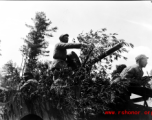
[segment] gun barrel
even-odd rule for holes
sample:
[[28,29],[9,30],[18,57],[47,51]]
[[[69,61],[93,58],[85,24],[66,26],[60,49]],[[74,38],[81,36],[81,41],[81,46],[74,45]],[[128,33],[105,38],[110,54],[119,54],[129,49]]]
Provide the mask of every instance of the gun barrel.
[[92,61],[90,63],[91,65],[94,64],[104,58],[116,51],[123,47],[123,43],[120,43],[116,45],[112,48],[111,48],[105,52],[97,58],[96,58]]

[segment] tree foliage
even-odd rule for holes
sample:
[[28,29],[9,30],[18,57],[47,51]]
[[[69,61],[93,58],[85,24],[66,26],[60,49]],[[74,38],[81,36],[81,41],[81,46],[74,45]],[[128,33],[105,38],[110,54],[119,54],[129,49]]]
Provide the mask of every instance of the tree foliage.
[[[122,53],[127,52],[129,52],[128,51],[126,47],[130,47],[132,48],[134,47],[132,43],[128,43],[124,41],[126,40],[120,39],[118,39],[117,36],[118,35],[117,33],[113,33],[107,34],[106,32],[106,28],[103,28],[103,29],[95,31],[95,32],[92,30],[90,30],[90,32],[83,34],[85,33],[80,33],[77,38],[80,43],[92,44],[92,47],[87,48],[83,48],[81,51],[81,53],[80,57],[83,64],[86,60],[87,59],[86,65],[87,66],[85,67],[90,66],[90,68],[96,71],[102,71],[102,75],[108,75],[107,73],[112,67],[112,62],[115,60],[119,60],[117,59],[122,58],[126,60],[127,60],[127,57],[123,56]],[[124,47],[123,47],[115,52],[114,52],[106,57],[105,56],[102,60],[101,58],[102,54],[106,53],[106,51],[118,44],[120,43],[123,43]],[[88,60],[87,57],[89,58]]]
[[15,89],[17,88],[17,86],[20,82],[20,68],[18,67],[17,66],[14,62],[13,64],[13,61],[9,60],[11,61],[9,61],[3,66],[2,70],[3,76],[2,74],[3,78],[2,76],[1,86],[6,87],[11,87]]
[[[113,33],[107,34],[106,32],[106,28],[99,30],[94,32],[93,30],[89,30],[91,31],[85,34],[81,33],[80,33],[77,38],[80,43],[93,44],[94,46],[93,51],[91,47],[90,48],[86,48],[82,49],[80,58],[81,58],[82,62],[83,61],[89,52],[90,51],[92,50],[91,55],[90,53],[89,58],[90,60],[94,59],[97,59],[98,57],[99,56],[109,49],[113,47],[117,44],[119,43],[123,43],[124,45],[125,46],[133,48],[134,47],[133,44],[125,42],[125,40],[121,39],[119,39],[115,36],[119,35],[117,33]],[[101,60],[105,60],[106,64],[108,64],[112,62],[113,62],[114,59],[117,60],[122,57],[125,59],[127,59],[126,57],[121,55],[121,53],[126,52],[128,52],[128,50],[124,47],[119,50],[115,52],[103,59]],[[100,59],[99,62],[101,61]]]
[[[123,43],[123,45],[129,47],[133,47],[132,43],[128,43],[121,39],[116,38],[117,33],[109,34],[105,33],[107,29],[103,29],[95,32],[91,31],[85,34],[82,33],[78,35],[78,41],[81,43],[92,44],[91,47],[81,49],[81,53],[80,57],[83,65],[85,62],[84,66],[83,66],[76,70],[72,71],[71,68],[65,68],[60,71],[53,72],[49,70],[49,62],[42,63],[36,61],[35,64],[30,64],[32,63],[30,60],[38,59],[38,54],[39,56],[41,52],[31,53],[38,50],[38,47],[35,48],[29,47],[31,42],[32,45],[41,45],[33,41],[36,39],[32,39],[33,35],[30,34],[34,33],[37,35],[38,32],[34,31],[35,29],[31,27],[32,33],[31,31],[27,40],[27,45],[31,50],[28,55],[28,61],[27,63],[31,65],[35,72],[34,73],[35,78],[38,80],[38,83],[31,82],[22,87],[25,89],[14,91],[13,99],[8,103],[4,107],[4,115],[11,115],[22,114],[23,110],[23,106],[25,103],[31,113],[40,114],[38,115],[43,116],[43,111],[47,112],[51,120],[52,116],[58,120],[65,119],[65,116],[72,115],[76,119],[92,119],[90,118],[100,115],[98,114],[104,115],[104,111],[109,110],[120,110],[124,109],[126,104],[123,103],[127,102],[123,98],[124,90],[125,92],[127,84],[129,83],[125,81],[121,81],[115,84],[110,84],[110,79],[107,71],[111,68],[113,60],[117,60],[121,57],[125,58],[127,57],[120,55],[124,52],[127,52],[127,49],[123,47],[119,50],[102,59],[102,60],[99,59],[101,55],[114,46],[119,43]],[[54,83],[53,78],[53,74],[58,74],[58,78]],[[8,110],[6,108],[12,108]],[[9,101],[11,99],[8,97]],[[7,120],[7,117],[4,118]],[[11,75],[14,76],[14,74]]]
[[47,50],[49,43],[48,45],[48,41],[46,41],[46,37],[53,37],[52,32],[55,32],[57,29],[57,27],[49,28],[52,23],[51,22],[46,16],[44,12],[37,12],[35,18],[33,19],[32,17],[32,20],[34,24],[33,26],[29,25],[26,24],[26,25],[30,30],[30,31],[24,40],[25,44],[25,45],[22,46],[21,51],[23,55],[25,58],[25,66],[27,71],[34,71],[34,68],[36,68],[36,62],[38,61],[38,57],[43,56],[48,56],[49,54],[49,50]]

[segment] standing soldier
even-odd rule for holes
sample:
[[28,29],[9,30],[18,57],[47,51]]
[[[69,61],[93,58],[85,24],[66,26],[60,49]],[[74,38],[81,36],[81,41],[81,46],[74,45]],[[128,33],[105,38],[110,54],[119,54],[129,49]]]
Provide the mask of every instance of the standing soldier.
[[[67,49],[75,49],[73,48],[77,49],[81,49],[79,48],[88,46],[86,44],[76,43],[68,43],[69,37],[69,35],[68,34],[64,34],[59,37],[60,42],[55,45],[55,47],[53,55],[54,60],[53,60],[51,68],[53,72],[55,70],[61,70],[59,69],[67,67],[69,63],[67,62],[70,60],[66,59],[70,57],[67,55]],[[78,57],[75,52],[72,52],[72,54],[77,60],[80,65],[80,61]]]

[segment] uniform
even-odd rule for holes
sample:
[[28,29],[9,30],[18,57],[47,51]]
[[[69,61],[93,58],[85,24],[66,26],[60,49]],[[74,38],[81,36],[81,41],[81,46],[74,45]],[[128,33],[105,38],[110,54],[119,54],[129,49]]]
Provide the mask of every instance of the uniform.
[[122,79],[133,78],[137,80],[140,80],[141,79],[143,75],[143,71],[142,68],[139,67],[139,65],[134,65],[126,68],[121,72],[120,76]]
[[66,59],[67,61],[67,49],[77,48],[81,48],[82,44],[76,43],[67,43],[59,42],[61,43],[57,43],[54,50],[53,57],[54,59],[52,63],[51,69],[57,68],[58,69],[63,68],[67,66]]
[[129,91],[126,91],[126,94],[125,99],[130,101],[130,97],[131,93],[137,94],[144,97],[143,98],[143,99],[145,102],[145,104],[147,99],[148,99],[147,95],[150,96],[151,92],[152,94],[151,90],[148,89],[144,87],[141,87],[142,84],[143,86],[143,81],[141,81],[144,73],[143,72],[142,68],[146,66],[147,64],[146,59],[147,59],[149,58],[144,55],[142,54],[138,56],[135,59],[137,64],[126,68],[121,72],[120,77],[122,79],[128,79],[132,80],[130,82],[130,86],[128,88]]
[[[122,71],[120,75],[121,79],[127,79],[128,78],[137,80],[136,82],[135,82],[131,81],[132,84],[132,82],[137,84],[138,86],[140,83],[141,78],[142,79],[144,73],[143,72],[142,67],[144,67],[140,65],[140,62],[141,60],[146,58],[147,59],[149,58],[142,54],[140,55],[138,55],[135,59],[137,64],[126,68]],[[138,81],[139,81],[138,83],[137,81]]]

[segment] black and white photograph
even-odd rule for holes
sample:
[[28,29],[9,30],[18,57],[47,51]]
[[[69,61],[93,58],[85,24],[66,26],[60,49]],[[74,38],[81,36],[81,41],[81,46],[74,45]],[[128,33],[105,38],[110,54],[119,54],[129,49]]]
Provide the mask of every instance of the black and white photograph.
[[152,1],[61,1],[24,1],[0,1],[0,120],[151,120],[152,118],[152,31]]

